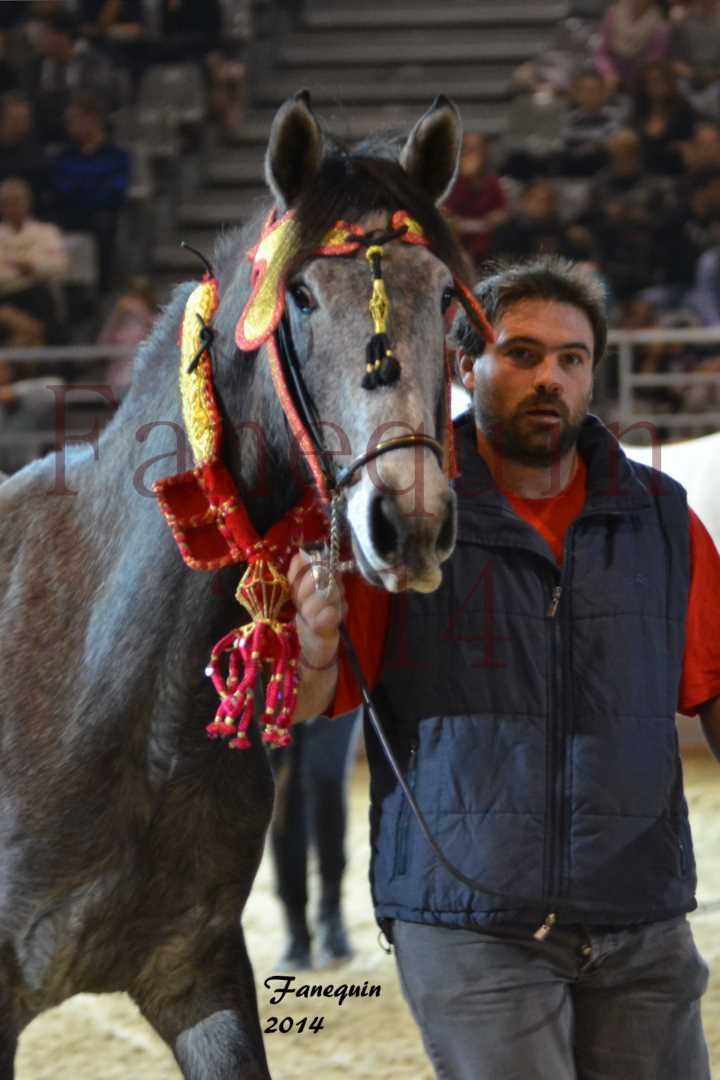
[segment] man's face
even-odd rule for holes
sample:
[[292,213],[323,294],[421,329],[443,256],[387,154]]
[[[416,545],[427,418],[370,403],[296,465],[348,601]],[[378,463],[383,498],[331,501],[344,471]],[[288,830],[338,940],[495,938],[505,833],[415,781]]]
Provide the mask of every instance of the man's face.
[[485,168],[487,160],[487,149],[484,136],[479,133],[466,133],[463,140],[463,146],[460,167],[460,175],[466,178],[473,178],[482,174]]
[[578,79],[572,89],[573,97],[576,105],[588,112],[594,112],[599,110],[607,103],[608,93],[604,80],[594,76],[588,75]]
[[516,303],[497,319],[495,326],[496,341],[469,368],[467,359],[463,368],[463,384],[472,392],[476,424],[498,455],[515,462],[545,468],[564,455],[577,441],[580,427],[587,414],[592,395],[594,339],[589,317],[573,305],[543,300],[524,300]]
[[22,190],[12,187],[8,187],[0,192],[0,218],[15,227],[21,227],[30,214],[30,201],[28,197]]
[[87,141],[91,136],[94,130],[94,120],[92,116],[83,109],[75,105],[71,105],[66,108],[64,115],[64,123],[65,131],[71,141],[77,145],[81,145]]
[[556,194],[552,185],[544,181],[536,181],[527,188],[522,200],[522,207],[530,221],[545,221],[553,218],[556,211]]
[[0,137],[9,142],[15,142],[27,138],[31,131],[32,123],[31,112],[29,104],[23,101],[6,103],[0,118]]

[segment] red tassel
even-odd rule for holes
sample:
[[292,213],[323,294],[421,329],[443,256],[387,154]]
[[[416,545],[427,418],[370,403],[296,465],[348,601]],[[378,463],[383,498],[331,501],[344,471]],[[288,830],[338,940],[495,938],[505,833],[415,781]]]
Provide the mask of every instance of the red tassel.
[[[211,678],[221,700],[214,719],[205,729],[211,738],[232,736],[228,744],[232,749],[245,749],[251,745],[248,733],[255,707],[255,686],[265,664],[271,665],[263,718],[263,740],[270,745],[287,746],[292,742],[290,728],[297,701],[299,643],[294,623],[260,621],[235,629],[223,637],[213,648],[206,672]],[[227,677],[222,676],[222,661],[227,654]]]

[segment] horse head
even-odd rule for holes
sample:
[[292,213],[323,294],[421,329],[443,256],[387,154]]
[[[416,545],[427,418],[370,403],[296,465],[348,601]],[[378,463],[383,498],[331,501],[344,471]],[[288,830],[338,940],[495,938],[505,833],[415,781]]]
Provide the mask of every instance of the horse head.
[[[283,464],[292,458],[292,440],[268,374],[267,328],[272,324],[291,353],[335,478],[353,462],[345,489],[345,513],[357,565],[367,579],[395,592],[405,587],[428,592],[439,586],[442,562],[452,553],[455,536],[455,501],[438,448],[449,439],[445,345],[448,316],[455,299],[455,282],[467,273],[464,257],[437,207],[454,179],[461,140],[461,125],[453,104],[439,98],[404,140],[370,140],[351,150],[325,136],[311,110],[307,94],[301,93],[281,106],[272,126],[265,162],[266,180],[274,199],[274,212],[256,241],[254,261],[238,257],[237,240],[227,239],[216,253],[220,298],[216,319],[219,356],[215,378],[222,409],[236,435],[228,443],[228,462],[252,487],[262,470],[256,438],[247,440],[247,417],[259,424],[284,509],[291,505],[303,481]],[[393,439],[391,451],[375,457],[376,448]],[[238,437],[237,415],[244,416],[244,437]],[[408,434],[424,436],[424,442],[398,439]],[[255,371],[251,380],[239,374],[249,366]],[[308,456],[301,465],[307,477]]]

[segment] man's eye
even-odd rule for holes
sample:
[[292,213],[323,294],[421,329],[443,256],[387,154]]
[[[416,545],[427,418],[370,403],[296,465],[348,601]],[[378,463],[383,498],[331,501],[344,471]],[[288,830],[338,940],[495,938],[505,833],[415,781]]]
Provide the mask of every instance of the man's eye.
[[565,363],[571,366],[578,366],[582,365],[583,361],[583,357],[579,354],[566,354],[563,358]]
[[516,362],[525,363],[532,361],[534,355],[531,350],[526,348],[516,347],[508,351],[507,355]]

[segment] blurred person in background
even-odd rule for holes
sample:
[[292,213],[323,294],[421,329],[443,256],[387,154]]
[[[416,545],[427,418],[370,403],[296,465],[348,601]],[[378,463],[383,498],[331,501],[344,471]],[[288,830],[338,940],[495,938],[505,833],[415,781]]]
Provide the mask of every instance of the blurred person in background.
[[92,233],[96,241],[99,266],[99,283],[101,291],[107,291],[112,281],[113,263],[118,216],[126,200],[130,177],[129,154],[109,141],[104,118],[98,104],[91,98],[79,97],[65,110],[64,123],[68,142],[51,164],[50,179],[53,217],[65,229]]
[[147,32],[144,0],[78,0],[77,12],[83,36],[108,54],[122,68],[127,71],[132,84],[136,86],[146,65],[147,47]]
[[[157,298],[150,278],[140,275],[130,277],[125,290],[115,303],[99,332],[98,344],[125,346],[133,352],[150,333],[158,314]],[[133,354],[127,357],[113,360],[108,367],[107,380],[117,401],[122,399],[130,385],[133,367]]]
[[0,100],[0,181],[12,177],[23,179],[30,185],[36,206],[42,206],[47,196],[48,178],[48,159],[45,150],[35,137],[33,130],[33,118],[31,102],[24,96],[13,92]]
[[684,17],[674,23],[671,36],[670,55],[676,75],[687,81],[692,88],[698,90],[705,88],[720,79],[720,0],[689,0]]
[[52,286],[61,282],[67,271],[67,258],[62,234],[55,225],[36,221],[32,215],[32,192],[26,181],[11,177],[0,184],[0,300],[3,304],[19,310],[37,321],[42,327],[42,335],[45,342],[54,343],[59,333],[58,304]]
[[24,89],[35,104],[37,128],[43,142],[60,143],[64,137],[64,113],[71,99],[78,94],[92,94],[105,116],[120,104],[121,92],[116,70],[107,54],[91,45],[80,33],[77,21],[69,11],[58,11],[41,20],[37,41],[37,54],[24,76]]
[[[275,806],[270,834],[278,897],[283,907],[287,930],[287,942],[276,969],[283,972],[315,966],[328,966],[350,959],[353,954],[342,915],[342,883],[346,865],[345,847],[347,786],[358,743],[360,710],[332,720],[321,716],[309,723],[295,725],[292,746],[274,751],[270,758],[276,782]],[[314,935],[315,953],[313,957],[313,937],[307,919],[308,891],[308,853],[310,846],[316,850],[320,885],[319,902]]]
[[507,198],[498,178],[489,168],[489,150],[486,136],[477,132],[468,132],[464,134],[462,154],[458,177],[452,190],[444,204],[444,210],[477,269],[493,250],[494,231],[509,220]]
[[578,75],[573,81],[570,88],[570,96],[573,107],[568,115],[562,134],[562,146],[558,165],[561,175],[576,177],[590,177],[608,164],[607,140],[620,126],[618,111],[609,105],[609,90],[603,78],[594,70],[586,70]]
[[696,173],[702,173],[709,169],[720,168],[720,129],[717,124],[706,122],[700,122],[695,125],[692,137],[683,144],[682,149],[686,177],[690,177]]
[[638,74],[637,87],[634,97],[633,125],[641,136],[644,167],[652,173],[662,175],[676,175],[682,172],[684,167],[682,144],[692,138],[697,115],[692,106],[679,89],[671,65],[665,62],[655,62],[644,66]]
[[[679,363],[683,363],[687,346],[667,343],[634,344],[632,370],[638,374],[661,374],[676,371]],[[660,321],[658,310],[651,300],[637,295],[620,304],[617,323],[620,330],[636,330],[655,329],[667,324]],[[678,412],[682,407],[682,395],[676,387],[636,387],[634,393],[638,401],[642,401],[647,412],[651,414]],[[658,430],[657,437],[664,439],[669,435],[668,429]]]
[[495,238],[495,249],[504,258],[523,258],[541,255],[563,255],[584,262],[593,260],[593,248],[591,236],[584,227],[563,221],[558,211],[558,190],[553,180],[540,178],[533,181],[527,186],[521,195],[517,209],[509,222],[497,231]]
[[699,261],[704,252],[720,243],[720,168],[716,167],[694,173],[683,181],[678,200],[664,212],[658,215],[657,236],[657,256],[661,271],[661,286],[649,291],[655,303],[666,308],[686,307],[688,300],[688,294],[694,285]]
[[663,183],[644,172],[640,136],[631,129],[622,128],[609,138],[608,143],[609,166],[596,178],[589,191],[586,205],[578,219],[593,235],[599,262],[614,297],[619,300],[631,296],[656,283],[660,275],[656,238],[657,221],[669,203]]
[[96,40],[101,43],[132,41],[142,37],[145,31],[144,24],[144,7],[143,0],[79,0],[78,11],[81,31],[86,38]]
[[664,58],[668,53],[670,42],[670,25],[656,0],[615,0],[609,7],[601,25],[599,41],[593,57],[595,66],[606,82],[611,93],[618,89],[633,90],[638,71],[644,64]]

